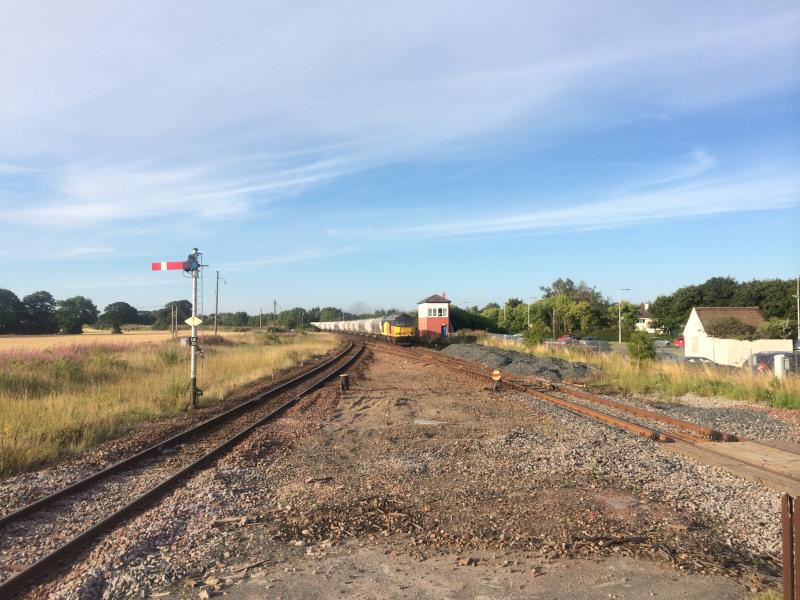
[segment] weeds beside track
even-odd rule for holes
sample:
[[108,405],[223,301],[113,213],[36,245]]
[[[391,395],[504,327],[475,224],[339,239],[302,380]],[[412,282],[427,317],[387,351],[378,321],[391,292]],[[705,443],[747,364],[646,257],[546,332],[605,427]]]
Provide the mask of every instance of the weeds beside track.
[[708,397],[719,397],[735,400],[763,403],[774,407],[791,408],[800,408],[800,377],[789,376],[782,383],[769,374],[753,373],[743,369],[737,370],[720,369],[705,365],[653,362],[644,362],[638,365],[627,356],[618,354],[601,354],[569,348],[555,348],[545,345],[529,347],[521,343],[481,337],[479,344],[528,353],[538,356],[546,356],[587,363],[598,368],[602,372],[591,384],[611,393],[655,394],[667,399],[689,394]]
[[[121,434],[139,422],[177,414],[186,409],[188,349],[172,341],[157,344],[73,346],[48,350],[23,350],[0,353],[0,477],[14,474],[63,456],[75,453]],[[329,351],[339,343],[334,337],[324,334],[290,337],[264,336],[255,333],[204,347],[206,358],[201,364],[200,377],[204,391],[203,404],[212,404],[240,385],[272,374]]]

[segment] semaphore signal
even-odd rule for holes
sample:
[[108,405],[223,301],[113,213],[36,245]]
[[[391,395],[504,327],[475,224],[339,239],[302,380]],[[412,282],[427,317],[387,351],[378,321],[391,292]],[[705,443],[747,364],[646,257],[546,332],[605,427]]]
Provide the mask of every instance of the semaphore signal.
[[197,341],[197,326],[203,323],[196,313],[197,303],[197,283],[200,269],[206,265],[201,264],[202,255],[196,247],[185,261],[164,261],[151,263],[151,270],[156,271],[179,270],[192,274],[192,316],[184,321],[191,326],[191,334],[189,340],[189,345],[191,349],[190,382],[190,408],[197,408],[197,398],[202,395],[202,390],[197,388],[196,379],[197,354],[200,350]]

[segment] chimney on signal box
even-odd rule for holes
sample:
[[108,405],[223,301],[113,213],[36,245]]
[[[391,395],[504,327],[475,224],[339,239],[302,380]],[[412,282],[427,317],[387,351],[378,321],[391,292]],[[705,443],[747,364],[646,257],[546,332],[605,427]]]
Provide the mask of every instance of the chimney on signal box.
[[443,290],[442,295],[442,297],[446,299],[446,294]]

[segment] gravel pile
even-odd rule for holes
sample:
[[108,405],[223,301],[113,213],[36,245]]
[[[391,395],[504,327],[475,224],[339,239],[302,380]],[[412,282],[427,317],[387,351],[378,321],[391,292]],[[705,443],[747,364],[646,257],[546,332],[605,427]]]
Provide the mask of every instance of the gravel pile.
[[580,381],[588,378],[594,369],[585,363],[571,362],[556,358],[548,357],[538,357],[525,353],[474,344],[453,344],[443,349],[442,353],[451,357],[467,360],[493,368],[501,369],[522,376],[532,376],[541,377],[555,381]]

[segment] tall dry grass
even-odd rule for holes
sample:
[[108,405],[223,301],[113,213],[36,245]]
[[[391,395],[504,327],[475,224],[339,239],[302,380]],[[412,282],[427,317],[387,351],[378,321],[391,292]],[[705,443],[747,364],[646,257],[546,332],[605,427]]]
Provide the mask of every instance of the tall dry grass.
[[535,355],[557,357],[565,360],[585,362],[599,368],[599,373],[593,384],[611,392],[627,392],[641,394],[654,394],[667,399],[689,394],[761,403],[777,407],[800,408],[800,377],[790,375],[782,383],[769,374],[752,373],[743,369],[721,369],[705,365],[685,364],[678,362],[645,362],[640,365],[625,355],[616,353],[600,354],[574,347],[565,347],[542,345],[529,348],[521,342],[483,337],[478,342],[485,345],[531,353]]
[[[0,477],[17,473],[64,455],[74,453],[122,434],[138,422],[181,413],[187,406],[189,349],[171,341],[145,344],[79,345],[42,350],[28,349],[0,352]],[[253,333],[233,340],[221,340],[204,346],[205,357],[198,366],[198,384],[204,389],[203,404],[212,404],[239,385],[291,367],[334,348],[338,343],[332,336],[321,334],[292,337],[269,336]]]

